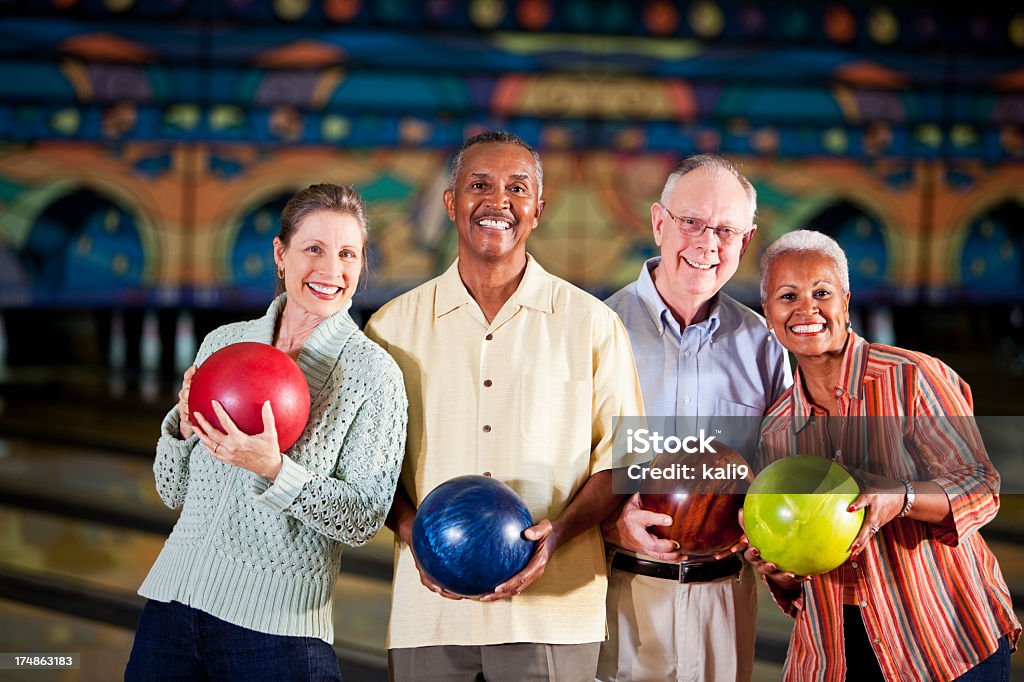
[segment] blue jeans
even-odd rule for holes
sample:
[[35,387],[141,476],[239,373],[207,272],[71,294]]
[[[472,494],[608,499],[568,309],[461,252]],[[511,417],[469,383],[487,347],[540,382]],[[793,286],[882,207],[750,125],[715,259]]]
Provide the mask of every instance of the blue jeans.
[[[855,606],[844,605],[845,641],[848,671],[846,679],[861,682],[877,680],[881,682],[883,677],[865,631],[859,608]],[[1004,635],[998,639],[998,647],[996,651],[959,677],[952,682],[1008,682],[1010,678],[1010,663],[1011,653],[1008,635]]]
[[998,639],[998,650],[962,675],[954,680],[954,682],[1008,682],[1010,678],[1010,669],[1011,653],[1008,635],[1004,635]]
[[166,603],[150,600],[144,607],[125,674],[125,682],[190,681],[319,682],[323,681],[342,682],[340,670],[333,648],[318,638],[285,636],[261,633],[228,623],[206,613],[176,602]]

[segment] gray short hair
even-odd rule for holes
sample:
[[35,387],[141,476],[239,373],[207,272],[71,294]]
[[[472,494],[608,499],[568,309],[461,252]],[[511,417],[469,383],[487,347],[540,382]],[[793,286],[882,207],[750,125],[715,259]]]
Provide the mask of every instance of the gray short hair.
[[669,175],[664,186],[660,199],[661,205],[666,206],[670,196],[680,179],[686,174],[692,171],[703,168],[722,171],[736,178],[745,192],[750,206],[750,221],[752,225],[756,216],[757,204],[757,192],[751,182],[741,173],[733,162],[721,156],[713,154],[701,154],[688,157],[678,164]]
[[771,267],[780,257],[795,252],[816,254],[831,259],[840,277],[840,286],[844,294],[850,292],[848,259],[838,243],[826,234],[816,231],[803,229],[786,233],[774,241],[766,250],[760,260],[760,294],[762,302],[767,300],[767,275]]
[[448,189],[454,191],[457,178],[461,170],[466,150],[477,144],[487,143],[514,144],[522,147],[532,154],[535,165],[535,172],[538,189],[538,196],[542,195],[543,183],[543,168],[538,152],[523,139],[506,131],[488,131],[472,137],[463,142],[456,151],[452,160],[448,183]]

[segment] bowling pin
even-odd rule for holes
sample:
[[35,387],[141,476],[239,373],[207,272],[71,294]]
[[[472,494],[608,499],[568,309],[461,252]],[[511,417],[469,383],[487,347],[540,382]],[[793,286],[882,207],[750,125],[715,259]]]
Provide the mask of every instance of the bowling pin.
[[186,310],[179,313],[176,323],[174,345],[175,370],[181,376],[193,361],[197,350],[195,337],[193,320],[190,312]]

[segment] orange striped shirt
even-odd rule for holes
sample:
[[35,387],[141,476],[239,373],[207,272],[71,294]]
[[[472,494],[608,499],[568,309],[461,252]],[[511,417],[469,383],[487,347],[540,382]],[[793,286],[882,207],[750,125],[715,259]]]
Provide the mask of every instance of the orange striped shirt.
[[815,454],[890,478],[934,481],[944,489],[950,501],[954,527],[946,528],[906,518],[888,522],[856,559],[803,585],[801,593],[781,591],[773,582],[766,581],[780,607],[795,619],[784,674],[786,681],[843,681],[846,673],[843,620],[844,579],[850,581],[869,637],[886,680],[952,680],[996,651],[998,638],[1007,633],[1014,647],[1022,629],[1012,609],[1009,591],[997,562],[978,530],[997,515],[999,476],[989,461],[973,418],[973,402],[969,387],[949,366],[925,354],[867,342],[851,333],[844,354],[835,393],[841,411],[837,447],[832,448],[824,410],[812,404],[804,391],[798,367],[795,383],[769,410],[762,424],[760,450],[763,466],[790,454]]

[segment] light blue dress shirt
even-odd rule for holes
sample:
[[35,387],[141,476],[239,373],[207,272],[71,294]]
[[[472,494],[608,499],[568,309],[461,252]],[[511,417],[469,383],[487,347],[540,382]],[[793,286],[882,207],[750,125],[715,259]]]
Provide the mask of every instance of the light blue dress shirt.
[[719,292],[712,301],[708,318],[682,329],[657,291],[651,273],[660,262],[660,257],[650,259],[645,263],[637,280],[615,293],[605,301],[621,318],[629,336],[640,380],[647,419],[652,428],[674,419],[676,432],[695,433],[698,428],[720,430],[719,438],[749,457],[756,445],[761,416],[793,382],[787,352],[768,330],[764,318],[726,294]]

